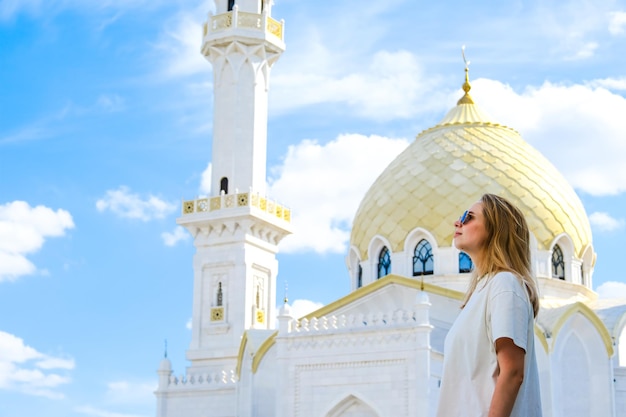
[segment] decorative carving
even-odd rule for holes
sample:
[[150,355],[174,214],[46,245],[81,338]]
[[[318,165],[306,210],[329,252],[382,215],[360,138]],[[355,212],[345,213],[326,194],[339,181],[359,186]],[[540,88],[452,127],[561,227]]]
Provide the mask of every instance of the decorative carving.
[[172,375],[169,377],[167,390],[183,390],[187,391],[193,389],[203,390],[210,389],[224,389],[225,386],[234,386],[237,382],[237,378],[235,370],[222,370],[221,372],[205,373],[197,373],[199,374],[190,373],[178,376]]
[[[246,12],[239,12],[238,11],[236,25],[234,26],[261,31],[266,31],[281,40],[283,39],[283,23],[267,16],[263,25],[263,15]],[[218,32],[233,27],[233,12],[229,10],[229,12],[217,15],[211,17],[208,25],[204,24],[203,31],[205,37],[208,32]]]
[[250,28],[257,29],[261,29],[261,20],[262,16],[257,14],[245,12],[238,12],[238,17],[237,26],[240,27]]
[[196,200],[196,211],[199,212],[207,212],[209,204],[208,203],[208,199],[204,198],[202,199],[200,199]]
[[291,414],[295,417],[301,416],[300,407],[302,403],[301,397],[303,394],[302,389],[303,373],[318,373],[327,377],[332,370],[343,369],[352,369],[359,370],[367,368],[385,368],[385,371],[392,369],[398,374],[397,379],[398,383],[394,391],[394,395],[400,395],[403,400],[404,415],[409,415],[408,401],[409,395],[409,387],[407,383],[409,371],[409,367],[406,359],[388,359],[386,360],[360,361],[307,364],[297,364],[294,369],[295,375],[293,376],[294,408]]
[[237,195],[238,201],[238,206],[248,206],[248,193],[241,193]]
[[194,212],[194,202],[193,200],[191,201],[184,201],[183,204],[183,214],[190,214]]
[[259,323],[264,323],[265,321],[265,312],[262,310],[257,310],[256,313],[256,321]]
[[227,12],[227,13],[216,15],[211,17],[210,21],[211,25],[211,32],[215,32],[229,28],[232,26],[232,12]]
[[223,321],[224,319],[224,308],[222,307],[214,307],[212,308],[211,309],[211,321]]
[[283,27],[282,23],[277,21],[274,19],[268,17],[267,20],[267,25],[266,23],[267,31],[269,32],[275,36],[280,39],[283,39]]

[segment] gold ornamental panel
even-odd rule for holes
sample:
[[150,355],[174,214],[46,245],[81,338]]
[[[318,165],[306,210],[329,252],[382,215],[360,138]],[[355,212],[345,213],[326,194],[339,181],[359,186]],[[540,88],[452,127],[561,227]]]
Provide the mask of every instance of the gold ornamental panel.
[[240,193],[233,195],[224,195],[207,198],[206,197],[195,200],[191,200],[183,201],[182,206],[182,215],[198,213],[205,213],[224,209],[242,207],[255,207],[267,213],[289,222],[291,221],[291,210],[271,200],[254,193]]
[[264,323],[265,321],[265,312],[262,310],[257,310],[256,315],[256,321],[259,323]]
[[223,321],[224,319],[224,307],[215,307],[211,308],[211,321]]
[[266,23],[267,31],[269,32],[278,38],[282,40],[283,38],[283,25],[278,21],[274,19],[268,17],[267,20],[267,25]]
[[194,212],[194,201],[192,200],[190,201],[184,201],[183,204],[183,214],[190,214]]
[[207,198],[202,198],[204,199],[198,199],[196,202],[196,211],[199,212],[205,212],[209,211],[209,203]]
[[248,193],[241,193],[237,195],[237,203],[239,207],[246,206],[248,206],[249,196],[248,198]]

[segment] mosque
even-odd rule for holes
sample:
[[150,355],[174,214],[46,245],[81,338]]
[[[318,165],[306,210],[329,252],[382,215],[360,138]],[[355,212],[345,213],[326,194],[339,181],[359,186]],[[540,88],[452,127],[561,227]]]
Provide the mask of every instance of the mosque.
[[280,240],[291,233],[291,210],[266,198],[267,98],[271,68],[284,50],[283,22],[272,18],[272,0],[215,0],[215,12],[203,26],[202,53],[213,65],[214,92],[212,196],[184,202],[178,222],[194,237],[192,338],[185,358],[190,362],[186,371],[175,373],[166,357],[158,368],[157,417],[431,417],[435,414],[441,377],[443,341],[459,310],[472,267],[470,258],[452,246],[451,221],[487,192],[503,195],[521,208],[531,228],[533,267],[541,294],[541,309],[535,325],[535,343],[538,359],[544,417],[626,417],[626,306],[600,300],[591,288],[595,261],[590,224],[581,201],[562,175],[513,129],[496,123],[472,101],[467,71],[463,87],[465,94],[438,124],[418,134],[414,142],[387,167],[364,196],[353,222],[347,259],[351,293],[304,317],[293,317],[286,301],[276,312],[277,253]]

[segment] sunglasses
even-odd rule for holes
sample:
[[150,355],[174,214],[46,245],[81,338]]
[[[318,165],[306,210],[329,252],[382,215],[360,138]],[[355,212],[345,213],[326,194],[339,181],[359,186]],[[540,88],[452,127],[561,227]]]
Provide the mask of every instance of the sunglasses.
[[463,225],[467,224],[468,222],[474,218],[474,215],[468,210],[464,212],[459,219],[459,222]]

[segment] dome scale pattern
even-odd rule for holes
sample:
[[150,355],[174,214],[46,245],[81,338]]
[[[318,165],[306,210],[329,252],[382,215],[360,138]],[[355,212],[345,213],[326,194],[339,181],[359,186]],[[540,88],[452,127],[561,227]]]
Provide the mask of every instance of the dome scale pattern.
[[440,247],[452,246],[453,223],[465,210],[485,193],[494,193],[509,199],[523,211],[540,250],[549,250],[553,239],[566,232],[573,241],[575,253],[580,258],[592,241],[591,228],[583,205],[571,186],[549,161],[529,144],[513,129],[489,122],[487,116],[473,103],[460,101],[438,125],[425,131],[387,167],[368,190],[356,213],[351,234],[351,245],[357,249],[362,260],[367,259],[368,246],[374,236],[383,236],[391,243],[393,253],[402,251],[408,234],[419,226],[432,234]]

